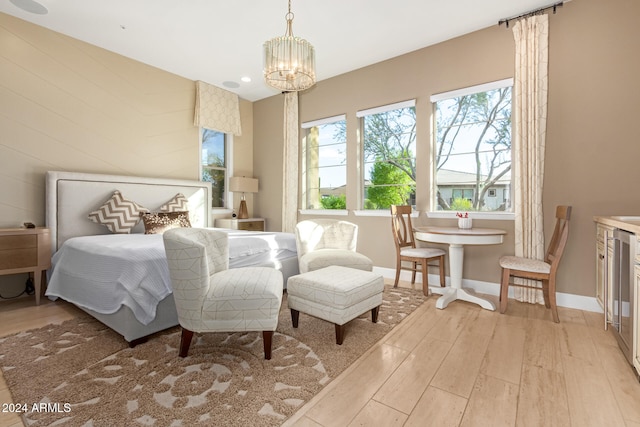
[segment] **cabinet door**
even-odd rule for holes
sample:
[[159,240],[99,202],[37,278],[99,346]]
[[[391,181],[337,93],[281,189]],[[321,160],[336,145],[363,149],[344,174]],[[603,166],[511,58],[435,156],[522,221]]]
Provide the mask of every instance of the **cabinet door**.
[[608,306],[607,310],[608,316],[608,321],[613,323],[614,309],[613,294],[614,272],[614,251],[613,242],[611,239],[606,246],[608,254],[607,276],[605,279],[605,284],[609,284],[608,285],[605,290],[607,298]]
[[[613,312],[612,289],[610,285],[613,283],[613,257],[614,251],[613,244],[613,240],[607,240],[607,235],[612,238],[613,228],[601,224],[597,224],[596,229],[596,245],[597,249],[596,254],[596,294],[597,300],[604,310],[605,298],[607,302],[607,319],[610,323],[613,318]],[[606,258],[608,262],[606,268],[604,264]]]
[[633,334],[633,339],[632,354],[633,364],[637,372],[640,373],[640,297],[640,265],[636,264],[634,269],[635,273],[634,286],[634,317],[631,321],[634,323]]
[[597,248],[596,271],[596,297],[599,304],[604,311],[604,300],[605,280],[604,273],[605,275],[604,259],[605,261],[604,244],[599,240],[597,244]]

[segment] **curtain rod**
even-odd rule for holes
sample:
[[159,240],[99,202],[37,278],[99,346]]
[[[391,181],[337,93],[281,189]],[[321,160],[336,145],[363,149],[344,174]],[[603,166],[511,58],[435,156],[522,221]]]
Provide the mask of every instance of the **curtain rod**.
[[552,9],[554,14],[555,14],[558,7],[562,7],[564,3],[571,1],[572,0],[564,0],[547,6],[530,11],[517,16],[512,17],[499,20],[498,25],[506,24],[506,28],[509,28],[509,22],[515,20],[521,19],[522,18],[526,18],[544,13],[546,11]]

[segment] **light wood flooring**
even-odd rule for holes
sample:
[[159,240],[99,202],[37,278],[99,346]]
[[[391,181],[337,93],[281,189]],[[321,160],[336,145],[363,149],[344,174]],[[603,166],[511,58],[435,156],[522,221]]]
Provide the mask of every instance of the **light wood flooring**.
[[[490,312],[470,303],[453,302],[444,310],[435,309],[436,295],[432,297],[289,419],[283,426],[492,426],[640,426],[640,384],[618,347],[614,337],[603,329],[602,314],[559,308],[561,324],[553,324],[549,311],[542,307],[510,301],[507,313]],[[32,298],[0,303],[1,336],[75,317],[77,309],[63,302],[52,303],[46,299],[36,308]],[[0,413],[0,426],[22,427],[21,419],[15,415]],[[0,377],[0,403],[12,402],[4,380]],[[349,331],[347,326],[344,345],[349,345]]]

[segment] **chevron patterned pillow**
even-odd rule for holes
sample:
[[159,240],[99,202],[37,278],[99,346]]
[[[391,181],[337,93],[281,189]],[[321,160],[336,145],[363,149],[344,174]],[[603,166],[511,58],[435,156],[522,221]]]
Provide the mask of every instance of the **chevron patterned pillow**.
[[186,197],[182,193],[178,193],[170,200],[159,208],[159,212],[181,212],[188,211],[188,201]]
[[102,206],[93,212],[89,213],[88,218],[92,221],[98,224],[103,225],[113,233],[118,234],[128,234],[131,230],[140,220],[141,213],[145,213],[149,210],[126,198],[116,189],[110,199],[105,202]]

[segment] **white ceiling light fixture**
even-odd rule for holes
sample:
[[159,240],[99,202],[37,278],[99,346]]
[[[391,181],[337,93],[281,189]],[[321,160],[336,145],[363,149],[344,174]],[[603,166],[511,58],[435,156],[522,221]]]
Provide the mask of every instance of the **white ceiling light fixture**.
[[288,12],[285,16],[287,23],[287,28],[284,36],[274,38],[264,43],[264,76],[266,84],[283,91],[301,91],[311,87],[316,83],[315,62],[315,49],[308,41],[293,35],[292,24],[294,15],[291,11],[291,0],[288,1]]
[[27,12],[43,15],[48,13],[48,9],[43,5],[33,0],[10,0],[10,2],[19,8]]

